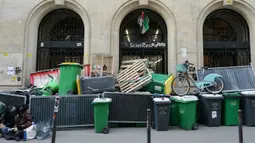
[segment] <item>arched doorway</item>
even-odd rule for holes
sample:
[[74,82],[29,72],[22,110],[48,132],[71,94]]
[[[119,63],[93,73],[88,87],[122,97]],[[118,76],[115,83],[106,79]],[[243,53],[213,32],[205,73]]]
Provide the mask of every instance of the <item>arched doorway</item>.
[[236,66],[248,65],[251,61],[250,51],[249,30],[248,25],[242,16],[234,11],[226,9],[222,9],[213,12],[207,17],[204,23],[203,29],[204,51],[204,66],[213,67]]
[[41,22],[39,27],[37,55],[37,61],[36,70],[42,70],[54,68],[57,68],[61,62],[74,62],[83,63],[83,59],[84,31],[84,25],[81,18],[78,14],[73,11],[66,9],[60,9],[53,11],[46,15]]
[[[120,51],[119,55],[120,63],[125,60],[130,60],[142,58],[148,58],[150,62],[150,68],[157,73],[167,73],[167,27],[165,22],[163,18],[157,13],[153,11],[146,9],[140,9],[132,12],[127,15],[123,20],[121,24],[119,33],[120,37]],[[139,24],[139,18],[144,17],[148,21],[148,25],[145,25],[146,29],[144,34],[142,31],[142,28]]]

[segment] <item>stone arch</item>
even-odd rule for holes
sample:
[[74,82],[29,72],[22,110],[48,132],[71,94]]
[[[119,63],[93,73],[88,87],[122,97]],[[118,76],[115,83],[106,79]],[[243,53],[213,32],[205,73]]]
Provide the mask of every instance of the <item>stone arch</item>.
[[[34,72],[36,69],[36,61],[33,59],[36,59],[37,46],[38,38],[38,28],[41,21],[48,13],[54,10],[63,8],[65,9],[69,9],[77,13],[81,18],[83,22],[85,30],[84,35],[84,41],[86,41],[84,44],[84,63],[89,63],[89,58],[88,56],[90,52],[90,32],[91,26],[89,17],[85,9],[80,4],[75,1],[71,0],[65,0],[65,4],[63,5],[55,5],[53,0],[44,0],[33,8],[29,14],[26,20],[25,29],[24,43],[24,47],[23,54],[24,52],[23,71],[23,80],[22,84],[23,86],[27,83],[29,83],[29,73]],[[32,57],[28,57],[28,55],[32,55]]]
[[175,73],[175,67],[177,59],[176,52],[177,54],[176,45],[176,21],[174,16],[172,12],[161,2],[157,0],[150,0],[148,4],[149,5],[139,5],[139,1],[137,0],[130,0],[122,5],[116,12],[112,20],[111,29],[111,37],[110,50],[112,54],[113,52],[114,58],[114,62],[117,63],[114,70],[115,74],[118,70],[119,64],[119,34],[120,26],[124,17],[128,15],[131,12],[135,10],[144,8],[149,9],[156,12],[161,15],[167,25],[167,31],[168,35],[167,39],[168,43],[168,62],[167,60],[168,66],[168,72],[171,73]]
[[[231,6],[223,6],[223,1],[221,0],[215,0],[206,5],[200,13],[197,23],[197,54],[198,52],[197,60],[198,62],[197,63],[199,67],[203,66],[204,62],[203,55],[203,26],[204,22],[208,15],[217,10],[222,9],[229,9],[234,11],[238,13],[244,18],[248,25],[249,29],[249,34],[250,39],[253,39],[255,36],[255,31],[254,33],[255,28],[254,23],[255,25],[255,19],[253,18],[255,15],[255,10],[251,5],[244,1],[234,1],[233,5]],[[252,63],[255,62],[255,57],[254,59],[255,53],[254,55],[255,49],[251,48],[255,46],[255,41],[250,40],[251,60]]]

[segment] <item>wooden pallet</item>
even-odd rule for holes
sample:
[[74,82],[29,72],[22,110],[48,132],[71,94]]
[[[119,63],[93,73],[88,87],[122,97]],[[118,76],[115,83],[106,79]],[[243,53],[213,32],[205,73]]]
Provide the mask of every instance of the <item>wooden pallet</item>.
[[132,60],[122,61],[120,69],[120,73],[123,69],[124,70],[133,64],[139,61],[143,61],[145,64],[147,68],[149,62],[148,59],[135,59],[137,60]]
[[[128,93],[134,92],[140,89],[152,81],[152,76],[149,71],[145,64],[145,60],[143,59],[139,60],[137,60],[132,64],[128,66],[117,75],[117,81],[119,85],[121,92]],[[138,77],[138,72],[140,75],[139,79]]]

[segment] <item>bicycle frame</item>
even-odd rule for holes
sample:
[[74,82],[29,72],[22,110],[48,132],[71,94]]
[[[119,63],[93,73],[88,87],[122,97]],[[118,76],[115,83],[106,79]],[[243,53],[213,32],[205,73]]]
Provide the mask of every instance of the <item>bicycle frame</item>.
[[[191,83],[193,83],[196,87],[197,88],[201,90],[203,90],[208,87],[210,87],[214,85],[214,78],[218,76],[219,75],[209,74],[209,76],[207,76],[204,78],[208,77],[211,79],[207,81],[207,80],[200,81],[196,81],[191,75],[189,71],[188,71],[184,73],[183,72],[183,76],[189,81],[191,81]],[[204,68],[203,70],[203,77],[204,75]],[[197,69],[198,68],[195,68],[195,72]]]

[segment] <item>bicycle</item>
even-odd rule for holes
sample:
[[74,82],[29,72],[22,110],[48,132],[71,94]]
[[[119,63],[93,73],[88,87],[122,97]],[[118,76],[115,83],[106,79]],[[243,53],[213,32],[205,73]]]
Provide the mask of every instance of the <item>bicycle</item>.
[[[217,94],[221,92],[223,90],[224,86],[223,77],[220,75],[216,73],[212,73],[205,76],[202,81],[197,81],[192,77],[191,72],[195,72],[197,70],[195,66],[187,60],[182,64],[177,64],[176,66],[176,70],[178,74],[178,76],[173,80],[172,85],[172,89],[175,94],[180,95],[186,95],[190,90],[190,81],[194,84],[197,89],[199,89],[199,93],[200,93],[205,90],[212,94]],[[182,89],[186,89],[185,90],[184,92],[179,92],[177,87],[175,86],[181,86],[178,88]],[[204,76],[204,71],[208,68],[206,67],[202,67],[203,71],[202,75]],[[187,84],[184,86],[185,82]]]

